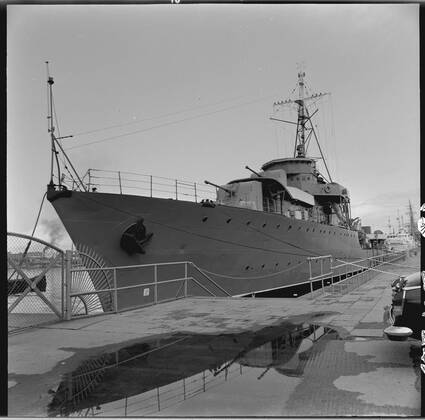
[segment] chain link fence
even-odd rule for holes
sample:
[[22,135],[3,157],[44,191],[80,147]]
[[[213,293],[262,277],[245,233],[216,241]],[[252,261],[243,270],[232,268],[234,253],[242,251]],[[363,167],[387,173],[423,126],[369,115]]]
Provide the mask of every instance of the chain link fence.
[[64,252],[53,245],[39,239],[26,235],[14,233],[7,233],[7,262],[8,272],[7,276],[8,288],[8,333],[18,331],[22,329],[56,321],[63,319],[64,307]]

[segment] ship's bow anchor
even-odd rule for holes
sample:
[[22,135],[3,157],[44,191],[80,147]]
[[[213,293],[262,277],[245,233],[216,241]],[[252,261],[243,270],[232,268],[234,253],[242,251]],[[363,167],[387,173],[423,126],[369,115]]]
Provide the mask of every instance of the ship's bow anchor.
[[149,242],[153,235],[153,233],[148,233],[144,224],[144,219],[142,218],[125,230],[121,238],[120,243],[121,248],[125,251],[130,255],[136,253],[145,254],[144,246]]

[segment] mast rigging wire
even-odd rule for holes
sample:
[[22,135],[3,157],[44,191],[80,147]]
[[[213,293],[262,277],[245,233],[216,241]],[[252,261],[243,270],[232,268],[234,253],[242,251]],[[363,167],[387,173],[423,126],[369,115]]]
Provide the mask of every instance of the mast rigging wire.
[[219,104],[236,100],[243,98],[244,97],[240,96],[235,98],[222,100],[214,103],[202,105],[195,107],[191,107],[187,108],[177,111],[167,113],[156,116],[150,117],[135,121],[130,121],[126,123],[117,124],[87,131],[74,134],[74,137],[81,136],[111,129],[116,128],[124,127],[125,126],[132,125],[147,121],[164,118],[165,117],[174,115],[195,110],[212,106],[219,105]]
[[168,122],[141,129],[119,135],[113,136],[98,140],[79,145],[73,146],[66,149],[67,151],[79,148],[112,140],[128,136],[135,134],[145,132],[154,129],[195,119],[207,116],[212,115],[229,110],[259,102],[270,98],[272,96],[265,96],[254,100],[239,104],[233,105],[228,107],[213,111],[205,113],[192,116],[178,120]]

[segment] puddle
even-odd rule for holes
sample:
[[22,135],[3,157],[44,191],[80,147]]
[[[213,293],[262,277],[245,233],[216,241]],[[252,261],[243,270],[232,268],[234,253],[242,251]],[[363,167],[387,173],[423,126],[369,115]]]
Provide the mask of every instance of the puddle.
[[[281,404],[282,389],[295,387],[299,382],[313,349],[331,340],[340,339],[336,331],[327,327],[302,323],[298,324],[285,323],[279,326],[268,327],[256,332],[247,332],[238,334],[208,335],[195,334],[187,335],[179,333],[165,338],[147,340],[125,347],[113,352],[105,352],[82,362],[76,370],[64,376],[48,407],[48,416],[125,416],[172,415],[176,413],[176,407],[185,404],[186,410],[183,415],[190,414],[190,407],[208,399],[209,404],[221,405],[223,398],[231,398],[233,404],[235,400],[246,409],[257,401],[259,393],[273,395],[279,390],[274,404]],[[224,396],[217,397],[220,388]]]

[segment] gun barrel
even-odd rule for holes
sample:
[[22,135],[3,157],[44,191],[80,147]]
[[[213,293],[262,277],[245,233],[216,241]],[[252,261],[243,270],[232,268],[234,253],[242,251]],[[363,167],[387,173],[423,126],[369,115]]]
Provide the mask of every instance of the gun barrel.
[[226,192],[230,194],[232,193],[232,191],[228,189],[213,183],[206,180],[203,182],[208,185],[211,185],[215,187],[225,191]]
[[248,166],[246,164],[245,169],[246,169],[250,171],[259,177],[262,177],[262,175],[261,175],[252,169]]

